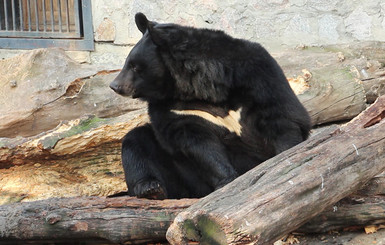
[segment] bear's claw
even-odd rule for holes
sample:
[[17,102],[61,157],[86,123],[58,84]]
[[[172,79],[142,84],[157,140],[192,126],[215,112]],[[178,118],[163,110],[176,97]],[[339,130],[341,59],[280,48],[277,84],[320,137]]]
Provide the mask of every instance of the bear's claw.
[[149,181],[144,181],[140,183],[137,184],[134,189],[135,193],[138,198],[142,198],[153,199],[162,200],[166,198],[167,196],[165,190],[159,181],[153,180]]

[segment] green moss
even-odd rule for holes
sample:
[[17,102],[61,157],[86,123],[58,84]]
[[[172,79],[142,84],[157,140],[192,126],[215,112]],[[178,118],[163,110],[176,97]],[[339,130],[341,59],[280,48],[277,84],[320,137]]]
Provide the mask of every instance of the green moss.
[[186,237],[190,240],[195,241],[199,241],[200,239],[199,233],[198,232],[194,225],[193,221],[189,220],[185,220],[187,221],[183,224],[183,230],[185,231]]
[[205,244],[220,245],[224,244],[223,245],[227,244],[226,240],[226,236],[224,232],[223,232],[218,224],[207,217],[203,216],[199,218],[198,222],[198,226],[201,234],[202,240]]
[[90,117],[88,118],[83,120],[77,125],[69,129],[69,130],[53,136],[47,137],[40,142],[43,144],[44,149],[50,149],[54,148],[58,141],[59,141],[64,138],[79,134],[90,130],[96,128],[101,125],[107,121],[107,119],[103,119],[96,117]]
[[183,228],[185,232],[187,238],[192,241],[198,241],[202,244],[213,245],[223,245],[227,244],[226,240],[226,236],[219,225],[214,221],[205,216],[199,216],[198,219],[197,224],[194,224],[192,220],[188,220],[184,223]]

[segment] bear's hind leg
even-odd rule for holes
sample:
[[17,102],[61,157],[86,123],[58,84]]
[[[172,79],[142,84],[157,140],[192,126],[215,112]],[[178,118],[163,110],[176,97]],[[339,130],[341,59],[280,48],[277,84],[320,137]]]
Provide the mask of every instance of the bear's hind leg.
[[[172,169],[172,161],[167,153],[161,148],[154,135],[151,126],[148,124],[134,129],[127,134],[124,139],[122,145],[122,162],[124,170],[126,182],[128,189],[128,195],[135,196],[142,198],[157,199],[164,199],[169,197],[167,189],[168,182],[173,182]],[[166,166],[168,164],[171,166]]]

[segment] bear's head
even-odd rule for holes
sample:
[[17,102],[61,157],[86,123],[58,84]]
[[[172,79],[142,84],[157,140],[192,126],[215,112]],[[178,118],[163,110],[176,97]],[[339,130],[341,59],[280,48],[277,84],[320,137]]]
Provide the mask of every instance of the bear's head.
[[[141,98],[148,101],[155,100],[171,99],[184,100],[203,100],[207,102],[221,102],[226,100],[231,86],[232,69],[226,65],[222,58],[217,58],[218,48],[213,48],[223,39],[229,38],[223,32],[182,26],[175,24],[160,24],[148,20],[145,15],[138,12],[135,16],[135,21],[138,29],[142,32],[143,36],[131,51],[127,58],[123,69],[110,86],[117,93],[124,96],[131,96],[135,98]],[[215,41],[208,43],[211,36]]]
[[148,30],[157,23],[148,21],[145,15],[138,13],[135,17],[135,21],[138,28],[143,34],[142,38],[140,40],[133,48],[129,54],[121,71],[110,85],[110,88],[122,96],[130,96],[134,98],[141,98],[145,100],[160,99],[166,98],[172,95],[173,87],[174,82],[160,55],[157,45],[153,41]]

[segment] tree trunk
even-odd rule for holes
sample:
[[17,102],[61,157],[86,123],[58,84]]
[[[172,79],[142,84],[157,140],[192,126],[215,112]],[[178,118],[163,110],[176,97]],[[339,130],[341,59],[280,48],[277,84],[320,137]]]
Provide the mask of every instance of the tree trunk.
[[190,242],[198,242],[206,244],[269,244],[299,227],[333,204],[352,193],[376,175],[385,170],[385,132],[384,128],[385,106],[385,95],[377,100],[375,104],[346,125],[340,128],[333,127],[314,136],[307,141],[263,163],[226,186],[209,195],[179,214],[167,232],[167,239],[173,244],[186,244]]

